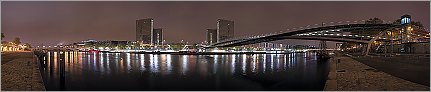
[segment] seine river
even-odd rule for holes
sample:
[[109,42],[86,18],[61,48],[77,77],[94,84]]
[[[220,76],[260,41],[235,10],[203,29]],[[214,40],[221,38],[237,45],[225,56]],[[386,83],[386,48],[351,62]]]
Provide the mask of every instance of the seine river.
[[[241,54],[219,55],[190,55],[150,54],[118,53],[96,52],[62,52],[64,56],[60,55],[60,52],[48,52],[47,67],[41,69],[42,74],[47,91],[48,90],[98,90],[102,91],[107,90],[160,90],[169,91],[173,90],[188,91],[192,91],[196,90],[205,91],[230,90],[228,91],[243,90],[323,90],[329,70],[329,64],[325,61],[318,61],[315,53],[310,52],[302,53],[280,54]],[[60,61],[64,61],[64,72],[62,73],[61,65]],[[64,78],[59,75],[64,73]]]

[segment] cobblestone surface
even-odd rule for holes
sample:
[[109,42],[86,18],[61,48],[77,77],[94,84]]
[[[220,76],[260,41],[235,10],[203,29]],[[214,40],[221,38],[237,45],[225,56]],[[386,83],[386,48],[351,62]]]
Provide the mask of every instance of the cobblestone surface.
[[349,57],[345,56],[338,56],[333,59],[334,60],[340,59],[340,64],[339,62],[336,66],[337,71],[336,74],[336,82],[337,80],[336,86],[337,84],[336,90],[341,91],[430,91],[429,87],[408,81],[402,79],[397,77],[392,76],[388,74],[377,70],[373,68],[359,62]]
[[[18,56],[18,57],[11,59],[8,62],[1,65],[1,90],[4,91],[44,91],[45,89],[43,82],[37,63],[36,58],[32,52],[21,52],[17,53],[7,53],[10,54],[18,54],[16,55],[10,55],[13,56]],[[8,58],[10,57],[5,56]],[[2,58],[4,57],[3,55]]]

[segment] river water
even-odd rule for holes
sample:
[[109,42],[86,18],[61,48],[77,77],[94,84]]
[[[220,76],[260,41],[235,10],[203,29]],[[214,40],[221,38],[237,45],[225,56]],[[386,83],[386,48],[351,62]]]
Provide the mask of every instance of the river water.
[[[280,54],[242,54],[220,55],[196,55],[146,54],[122,53],[88,52],[49,52],[47,56],[47,67],[42,67],[41,70],[45,85],[47,90],[89,90],[87,91],[97,90],[101,91],[108,90],[160,90],[169,91],[173,90],[186,91],[195,91],[193,90],[208,91],[227,90],[231,91],[240,90],[246,91],[253,90],[323,90],[329,70],[329,64],[325,61],[318,61],[315,53],[310,52],[302,53]],[[62,72],[60,68],[62,63],[59,61],[64,61],[64,77],[61,77]]]

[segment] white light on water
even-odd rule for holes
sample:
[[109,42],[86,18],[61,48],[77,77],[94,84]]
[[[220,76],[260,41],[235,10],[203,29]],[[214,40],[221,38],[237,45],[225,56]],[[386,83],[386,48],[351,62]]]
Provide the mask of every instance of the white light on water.
[[213,50],[210,52],[227,52],[224,50]]

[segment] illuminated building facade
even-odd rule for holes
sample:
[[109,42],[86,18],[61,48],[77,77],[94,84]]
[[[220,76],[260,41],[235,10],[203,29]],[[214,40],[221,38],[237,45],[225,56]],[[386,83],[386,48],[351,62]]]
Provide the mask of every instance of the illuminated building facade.
[[155,45],[161,45],[163,40],[163,33],[161,28],[157,29],[153,29],[152,40],[152,44]]
[[136,20],[136,41],[141,42],[143,44],[150,44],[152,41],[153,43],[152,39],[153,35],[152,31],[153,33],[153,19],[151,18],[147,18],[149,19],[144,19]]
[[219,19],[217,21],[217,42],[229,39],[234,37],[234,21]]
[[217,29],[207,29],[207,42],[208,44],[212,44],[217,42]]

